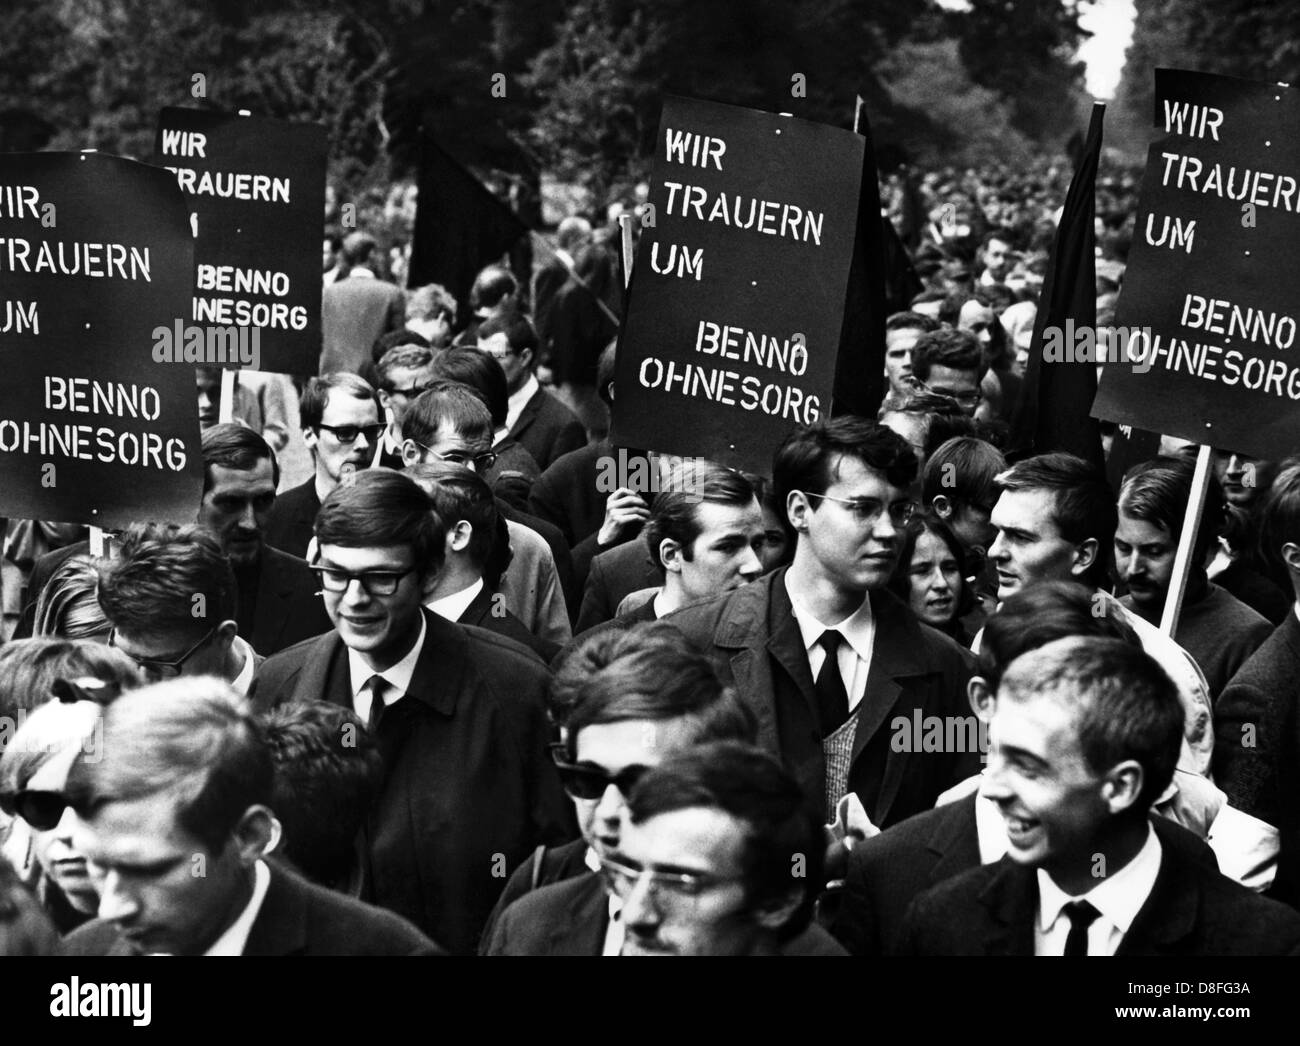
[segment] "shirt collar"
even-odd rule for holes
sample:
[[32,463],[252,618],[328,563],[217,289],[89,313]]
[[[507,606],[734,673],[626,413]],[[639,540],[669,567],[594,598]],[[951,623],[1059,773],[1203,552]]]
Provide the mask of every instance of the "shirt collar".
[[483,579],[479,577],[470,586],[457,592],[444,596],[425,604],[428,609],[439,615],[448,621],[457,622],[484,587]]
[[874,623],[869,594],[865,595],[859,608],[839,623],[824,624],[812,615],[789,590],[787,582],[787,592],[790,596],[793,612],[800,630],[805,649],[810,652],[826,629],[836,629],[862,661],[871,661]]
[[379,674],[389,685],[390,689],[385,695],[385,706],[394,703],[409,691],[414,672],[426,637],[427,626],[422,612],[420,630],[416,641],[411,650],[398,662],[384,672],[377,673],[364,661],[359,653],[349,648],[348,657],[352,693],[354,698],[374,675]]
[[251,645],[236,634],[233,644],[234,648],[243,658],[243,666],[235,679],[231,681],[231,686],[242,696],[246,696],[253,679],[256,663],[256,655]]
[[1146,840],[1136,856],[1117,872],[1101,878],[1097,885],[1080,897],[1074,897],[1064,893],[1045,870],[1038,869],[1040,929],[1045,933],[1053,926],[1066,905],[1076,900],[1085,899],[1108,921],[1122,933],[1127,933],[1132,923],[1152,892],[1161,865],[1162,847],[1149,821]]
[[[605,941],[602,951],[603,955],[620,955],[624,932],[620,917],[623,903],[614,893],[609,893],[607,900],[608,920]],[[594,873],[600,876],[601,870],[600,861],[593,848],[589,846],[584,855],[584,865]]]
[[522,411],[527,404],[540,389],[540,385],[535,375],[530,373],[524,384],[514,393],[509,396],[506,423],[507,430],[512,429],[517,422]]
[[217,940],[203,954],[209,956],[217,955],[234,956],[242,955],[247,944],[248,938],[265,899],[271,881],[271,873],[264,861],[258,860],[254,866],[254,886],[249,900],[242,912]]
[[348,271],[348,278],[376,278],[375,273],[367,267],[363,266],[356,266]]

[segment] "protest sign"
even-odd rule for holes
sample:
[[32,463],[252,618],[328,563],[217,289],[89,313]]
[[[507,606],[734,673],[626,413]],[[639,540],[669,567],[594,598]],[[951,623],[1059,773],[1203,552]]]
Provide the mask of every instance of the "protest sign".
[[1290,88],[1201,73],[1156,70],[1155,116],[1162,135],[1151,145],[1116,320],[1117,324],[1092,416],[1263,457],[1300,445],[1300,347],[1297,343],[1300,289],[1294,277],[1300,224],[1300,93]]
[[[182,314],[194,328],[235,328],[239,337],[192,362],[314,376],[321,352],[322,244],[327,138],[324,126],[210,111],[170,107],[160,110],[154,162],[171,170],[185,194],[195,225],[196,278],[192,306]],[[198,355],[198,338],[190,338],[190,355]]]
[[192,522],[200,499],[202,478],[193,365],[155,363],[154,348],[175,317],[185,315],[193,289],[193,241],[184,197],[167,171],[124,159],[96,154],[43,153],[0,155],[0,354],[6,378],[0,385],[0,515],[116,527],[140,520]]
[[642,229],[618,351],[611,436],[616,445],[712,459],[730,467],[769,474],[773,451],[791,429],[829,413],[856,231],[866,140],[850,131],[744,108],[671,97],[664,102],[651,190],[641,218]]

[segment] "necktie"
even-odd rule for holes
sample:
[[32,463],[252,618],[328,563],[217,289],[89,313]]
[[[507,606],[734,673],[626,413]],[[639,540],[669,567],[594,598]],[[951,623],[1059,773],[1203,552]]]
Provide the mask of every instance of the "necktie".
[[814,687],[823,737],[828,736],[844,723],[849,714],[847,691],[839,667],[837,653],[844,637],[836,630],[828,629],[819,637],[818,642],[825,652],[825,658]]
[[386,709],[384,698],[388,685],[381,675],[375,674],[367,682],[371,696],[371,704],[368,719],[368,727],[372,733],[377,733]]
[[1088,952],[1088,929],[1101,913],[1086,900],[1068,903],[1064,909],[1071,925],[1067,938],[1064,951],[1064,956],[1086,956]]

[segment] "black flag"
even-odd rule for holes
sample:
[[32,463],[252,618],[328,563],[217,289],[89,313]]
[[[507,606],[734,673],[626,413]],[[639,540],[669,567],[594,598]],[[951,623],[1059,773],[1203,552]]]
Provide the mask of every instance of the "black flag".
[[498,261],[529,228],[504,204],[426,134],[422,143],[417,210],[408,278],[409,288],[437,282],[450,291],[464,308],[475,276],[484,266]]
[[1007,457],[1012,460],[1054,451],[1069,451],[1101,467],[1104,463],[1099,425],[1089,414],[1097,388],[1096,365],[1089,361],[1048,363],[1043,360],[1044,330],[1055,326],[1064,340],[1069,319],[1076,331],[1086,327],[1095,334],[1096,296],[1095,257],[1095,184],[1101,145],[1104,104],[1095,102],[1083,155],[1069,187],[1039,302],[1021,399],[1014,421]]

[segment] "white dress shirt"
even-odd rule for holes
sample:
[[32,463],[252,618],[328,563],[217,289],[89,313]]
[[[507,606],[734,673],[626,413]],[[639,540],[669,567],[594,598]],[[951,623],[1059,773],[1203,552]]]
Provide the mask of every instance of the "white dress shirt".
[[505,426],[507,431],[512,430],[517,422],[525,406],[540,389],[540,385],[534,374],[530,374],[519,390],[509,396]]
[[1064,907],[1073,901],[1086,900],[1100,913],[1088,928],[1087,955],[1115,955],[1138,913],[1150,896],[1161,866],[1162,848],[1153,828],[1148,824],[1147,839],[1138,854],[1121,869],[1100,879],[1097,885],[1079,898],[1063,892],[1045,871],[1038,869],[1039,906],[1034,926],[1036,956],[1063,956],[1071,924]]
[[836,624],[822,624],[789,591],[787,578],[787,589],[809,661],[813,679],[817,679],[826,656],[825,650],[818,641],[827,628],[837,630],[844,639],[837,651],[837,660],[848,698],[848,707],[851,714],[856,710],[864,695],[873,650],[875,627],[869,597],[864,598],[863,604],[852,614]]
[[270,884],[271,876],[269,868],[261,859],[254,864],[254,886],[249,901],[239,916],[205,952],[205,956],[221,955],[230,956],[242,955],[252,928],[261,908]]
[[457,592],[439,598],[425,604],[427,608],[450,622],[456,622],[478,595],[485,585],[481,577],[468,587]]
[[386,709],[404,696],[410,688],[412,677],[426,637],[427,626],[421,613],[420,633],[412,649],[398,662],[382,673],[376,673],[362,658],[360,654],[349,648],[348,659],[354,711],[363,722],[369,723],[373,696],[371,688],[367,685],[372,677],[377,674],[389,685],[383,697]]
[[244,657],[243,666],[235,679],[231,681],[231,685],[240,696],[246,696],[253,680],[255,668],[256,655],[251,645],[236,634],[232,646]]

